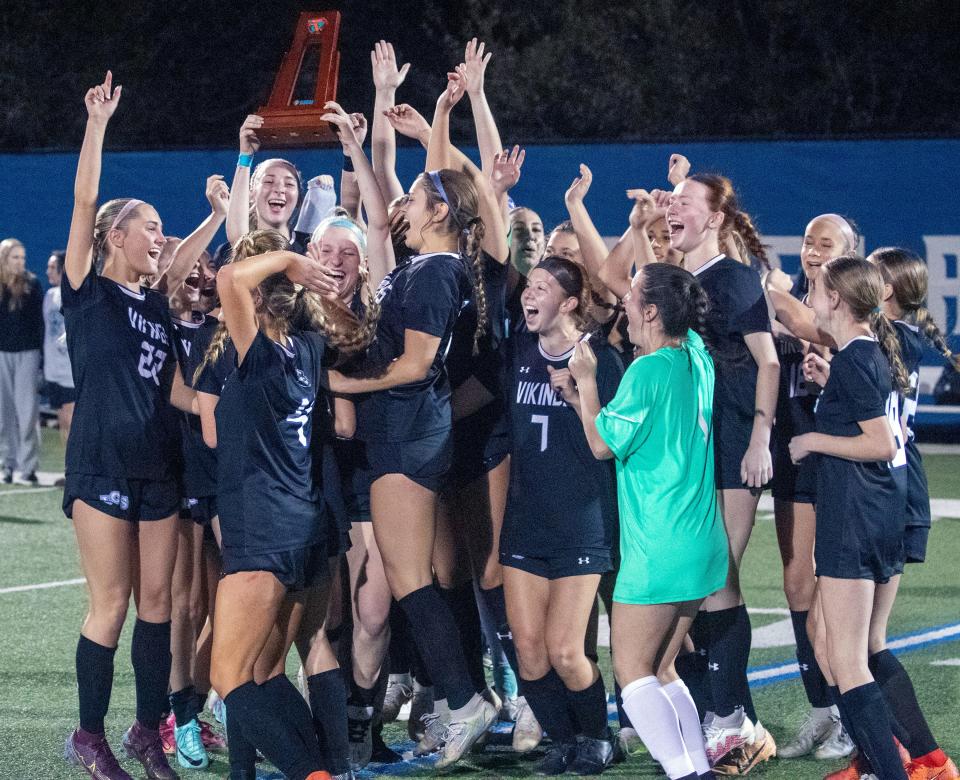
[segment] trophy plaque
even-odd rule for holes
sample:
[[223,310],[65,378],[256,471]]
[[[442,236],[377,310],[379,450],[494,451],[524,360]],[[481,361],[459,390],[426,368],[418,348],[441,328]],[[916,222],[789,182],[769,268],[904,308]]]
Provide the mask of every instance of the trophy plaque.
[[328,123],[319,118],[325,113],[323,106],[336,97],[340,58],[338,47],[341,16],[338,10],[316,12],[304,12],[300,14],[291,46],[284,56],[266,105],[259,108],[257,112],[265,121],[257,133],[264,146],[318,146],[338,143],[336,134]]

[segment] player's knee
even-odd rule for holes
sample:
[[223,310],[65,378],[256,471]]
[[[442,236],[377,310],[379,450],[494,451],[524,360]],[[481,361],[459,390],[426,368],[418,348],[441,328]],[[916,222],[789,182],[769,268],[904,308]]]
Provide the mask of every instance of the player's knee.
[[171,592],[169,588],[161,585],[141,588],[137,611],[140,618],[149,622],[165,622],[171,619]]
[[815,581],[812,570],[808,567],[800,567],[795,562],[790,566],[784,568],[783,586],[784,592],[789,608],[794,611],[805,611],[809,610],[815,590]]
[[562,678],[570,677],[585,660],[584,652],[582,643],[571,641],[565,637],[551,641],[548,637],[548,644],[547,648],[550,664]]

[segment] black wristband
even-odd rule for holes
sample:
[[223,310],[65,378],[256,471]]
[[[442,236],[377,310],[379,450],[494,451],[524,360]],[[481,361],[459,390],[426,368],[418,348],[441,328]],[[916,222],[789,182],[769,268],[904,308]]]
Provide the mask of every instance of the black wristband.
[[354,167],[353,162],[351,157],[347,155],[344,155],[343,162],[342,170],[346,172],[354,172]]

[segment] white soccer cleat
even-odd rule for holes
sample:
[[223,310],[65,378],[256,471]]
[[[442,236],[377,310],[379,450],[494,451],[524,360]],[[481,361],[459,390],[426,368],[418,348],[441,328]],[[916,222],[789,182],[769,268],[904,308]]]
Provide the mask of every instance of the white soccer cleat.
[[832,714],[830,732],[814,752],[814,757],[819,760],[840,759],[848,757],[853,753],[855,746],[852,740],[845,730],[839,717]]
[[753,743],[755,739],[755,731],[753,723],[745,715],[742,708],[737,707],[733,715],[723,718],[716,717],[704,726],[704,738],[707,758],[711,766],[715,765],[725,756],[732,751],[749,743]]
[[522,754],[527,753],[535,749],[543,739],[544,733],[525,697],[520,696],[517,700],[517,712],[512,737],[512,747],[515,752]]
[[497,711],[492,704],[479,696],[475,696],[470,705],[470,714],[458,720],[452,720],[446,728],[446,736],[441,755],[435,765],[436,769],[442,769],[452,765],[461,759],[486,732],[489,727],[495,723],[497,716]]
[[402,707],[411,700],[413,694],[411,676],[407,674],[390,674],[388,681],[382,709],[381,716],[384,723],[392,722],[396,720]]
[[449,712],[440,713],[432,712],[423,715],[420,719],[423,725],[423,734],[413,751],[415,756],[425,756],[442,748],[447,736],[447,727],[450,721]]
[[779,749],[778,754],[779,758],[798,758],[810,754],[831,736],[833,729],[833,723],[832,714],[828,708],[822,709],[811,709],[805,717],[795,737]]

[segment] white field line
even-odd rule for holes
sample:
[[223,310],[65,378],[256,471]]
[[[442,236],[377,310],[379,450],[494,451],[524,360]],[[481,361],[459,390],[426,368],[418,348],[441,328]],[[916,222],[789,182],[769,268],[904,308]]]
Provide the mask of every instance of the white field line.
[[77,578],[73,579],[28,585],[0,588],[0,594],[5,594],[55,588],[82,584],[86,582],[85,578]]
[[62,488],[54,487],[42,487],[36,488],[26,487],[22,489],[12,489],[0,491],[0,498],[14,495],[33,494],[38,494],[55,491],[56,490],[62,490]]

